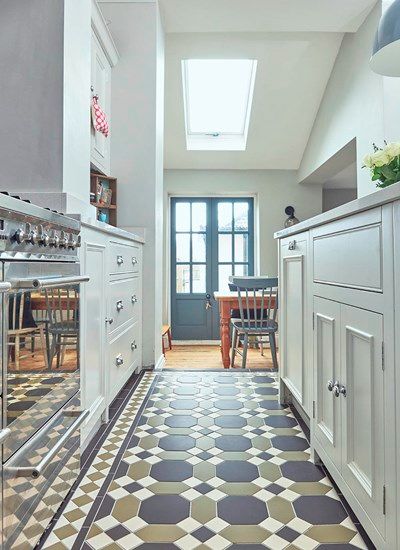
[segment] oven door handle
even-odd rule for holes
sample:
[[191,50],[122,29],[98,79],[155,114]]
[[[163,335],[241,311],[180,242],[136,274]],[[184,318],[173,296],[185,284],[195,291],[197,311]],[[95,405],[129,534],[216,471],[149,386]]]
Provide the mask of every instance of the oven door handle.
[[11,284],[8,282],[0,282],[0,293],[7,293],[11,288]]
[[0,445],[4,443],[8,438],[11,434],[11,430],[9,428],[5,428],[5,429],[0,430]]
[[88,282],[91,279],[87,276],[73,276],[69,277],[41,278],[21,279],[15,280],[11,280],[11,284],[14,289],[25,289],[29,290],[42,289],[66,286]]
[[52,448],[36,466],[28,467],[14,467],[6,468],[8,472],[12,471],[15,475],[15,477],[38,478],[43,475],[46,469],[54,458],[64,446],[68,440],[90,414],[90,410],[87,409],[83,411],[66,411],[68,416],[72,416],[79,415],[75,422],[71,425]]

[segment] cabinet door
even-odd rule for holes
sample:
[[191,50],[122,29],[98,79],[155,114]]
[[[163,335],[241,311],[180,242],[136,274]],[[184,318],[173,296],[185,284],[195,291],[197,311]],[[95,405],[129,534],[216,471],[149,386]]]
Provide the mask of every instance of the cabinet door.
[[[88,436],[102,415],[106,407],[105,368],[105,302],[104,298],[105,294],[104,287],[105,283],[106,247],[93,243],[85,242],[83,250],[82,272],[89,276],[91,280],[83,288],[82,302],[83,306],[82,341],[82,356],[83,360],[82,377],[82,396],[83,408],[90,409],[91,414],[82,432],[83,440]],[[99,300],[99,296],[104,297]]]
[[341,464],[341,453],[340,398],[336,397],[333,386],[340,380],[340,304],[330,300],[314,297],[314,367],[315,409],[315,436],[335,467],[340,470]]
[[291,245],[286,240],[281,243],[281,263],[280,270],[281,284],[280,323],[280,338],[282,377],[286,385],[297,401],[306,409],[305,388],[306,379],[305,372],[304,343],[305,331],[306,283],[305,271],[306,263],[307,241],[291,241]]
[[[98,96],[98,101],[100,106],[107,116],[107,120],[110,126],[111,92],[111,67],[97,38],[92,32],[92,51],[91,84],[93,88],[93,93]],[[99,169],[107,175],[110,175],[110,149],[109,142],[110,136],[106,137],[101,133],[95,130],[91,124],[91,161],[94,166]]]
[[384,517],[383,504],[385,452],[385,438],[384,372],[382,366],[383,320],[382,315],[346,305],[341,305],[341,359],[342,371],[340,381],[346,389],[346,396],[341,395],[342,413],[343,452],[342,459],[342,476],[378,530],[384,537]]

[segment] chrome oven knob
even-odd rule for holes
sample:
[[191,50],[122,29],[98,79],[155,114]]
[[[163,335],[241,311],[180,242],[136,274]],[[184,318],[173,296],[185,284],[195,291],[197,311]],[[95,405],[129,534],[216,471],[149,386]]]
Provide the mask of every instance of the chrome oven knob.
[[61,231],[61,233],[58,246],[60,247],[58,248],[66,248],[68,244],[68,240],[66,235],[64,231]]
[[71,234],[68,240],[67,248],[74,250],[76,247],[77,243],[74,238],[73,234]]
[[76,245],[76,248],[81,247],[81,237],[79,234],[77,237],[76,243],[75,247]]
[[38,244],[39,240],[39,236],[37,231],[33,230],[31,230],[28,235],[28,242],[29,242],[33,245],[34,245]]
[[27,239],[28,238],[28,234],[21,228],[17,230],[12,237],[13,241],[14,240],[19,244],[20,244],[24,243]]
[[60,239],[58,235],[53,231],[49,238],[49,246],[52,247],[57,248],[59,245]]
[[42,233],[39,238],[39,244],[43,246],[48,246],[50,242],[50,238],[48,234]]

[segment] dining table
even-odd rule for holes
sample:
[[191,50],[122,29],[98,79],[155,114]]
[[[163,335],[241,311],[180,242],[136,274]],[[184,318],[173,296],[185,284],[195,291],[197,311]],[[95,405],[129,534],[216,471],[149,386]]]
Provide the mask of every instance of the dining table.
[[[231,332],[230,327],[231,323],[232,311],[239,309],[239,296],[237,291],[216,291],[214,294],[214,298],[218,305],[220,328],[220,347],[222,358],[223,367],[227,369],[230,368],[230,350],[231,340],[230,336]],[[254,297],[249,294],[248,302],[249,308],[254,309],[254,298],[256,301],[256,308],[260,308],[263,300],[263,307],[267,308],[269,299],[266,295],[263,299],[261,292]],[[247,306],[245,297],[242,293],[242,305],[245,311]],[[275,302],[275,297],[273,294],[270,299],[274,301],[270,304],[273,309]]]

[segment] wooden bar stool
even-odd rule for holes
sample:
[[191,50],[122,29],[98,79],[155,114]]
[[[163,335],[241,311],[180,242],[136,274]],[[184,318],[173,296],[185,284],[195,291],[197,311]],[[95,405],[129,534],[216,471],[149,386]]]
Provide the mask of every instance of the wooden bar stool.
[[162,330],[162,351],[164,356],[166,350],[165,345],[165,338],[169,339],[168,340],[168,349],[172,351],[172,340],[171,329],[170,325],[163,325]]

